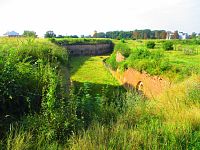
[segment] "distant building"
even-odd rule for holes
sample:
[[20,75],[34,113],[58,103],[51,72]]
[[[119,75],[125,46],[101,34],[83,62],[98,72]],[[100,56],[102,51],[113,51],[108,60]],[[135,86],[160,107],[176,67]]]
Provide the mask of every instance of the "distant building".
[[189,37],[189,35],[187,33],[179,32],[179,39],[188,39]]
[[166,39],[171,40],[169,39],[174,39],[174,33],[170,31],[168,31],[167,34]]
[[2,35],[9,37],[18,37],[19,35],[20,34],[14,31],[10,31],[12,32],[7,32],[4,34]]

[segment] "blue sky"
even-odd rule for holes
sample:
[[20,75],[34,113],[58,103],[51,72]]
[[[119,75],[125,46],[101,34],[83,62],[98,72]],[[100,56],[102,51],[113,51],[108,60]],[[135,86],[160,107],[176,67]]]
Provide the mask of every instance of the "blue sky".
[[190,33],[195,32],[200,33],[200,0],[0,0],[0,36],[7,31],[14,30],[22,34],[24,30],[32,30],[36,31],[38,35],[42,36],[47,30],[53,30],[57,34],[69,35],[73,34],[84,35],[92,34],[94,30],[106,32],[106,31],[121,30],[148,29],[161,29],[174,31],[177,30]]

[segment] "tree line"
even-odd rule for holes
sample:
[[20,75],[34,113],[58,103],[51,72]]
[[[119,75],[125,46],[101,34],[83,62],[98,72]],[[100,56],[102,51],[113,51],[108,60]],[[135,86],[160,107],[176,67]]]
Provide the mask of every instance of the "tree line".
[[[164,30],[155,30],[146,29],[142,30],[126,31],[116,31],[100,32],[96,32],[92,35],[84,36],[86,35],[81,35],[81,38],[103,38],[120,39],[131,39],[135,40],[140,39],[166,39],[167,37],[168,32]],[[70,35],[66,36],[62,35],[57,35],[53,32],[55,31],[47,31],[44,35],[45,38],[79,38],[79,36],[77,35]],[[36,32],[32,31],[24,31],[23,35],[21,36],[28,37],[37,37]],[[178,31],[170,32],[172,35],[173,33],[173,39],[179,39],[179,33]],[[200,37],[200,34],[196,34],[194,31],[189,37],[190,39],[198,37],[196,36]]]
[[165,30],[155,30],[153,31],[149,29],[144,29],[146,30],[142,30],[126,31],[110,31],[105,33],[101,32],[97,33],[95,36],[98,38],[103,38],[120,39],[166,39],[167,33]]

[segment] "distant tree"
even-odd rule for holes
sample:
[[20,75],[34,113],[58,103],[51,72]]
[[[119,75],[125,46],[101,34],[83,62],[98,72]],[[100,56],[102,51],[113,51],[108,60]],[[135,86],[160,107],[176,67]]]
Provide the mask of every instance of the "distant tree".
[[197,39],[200,40],[200,32],[197,36]]
[[175,31],[174,34],[174,39],[179,39],[179,36],[178,31]]
[[161,30],[156,30],[155,33],[155,39],[162,39],[162,35],[163,31]]
[[37,37],[36,32],[32,31],[25,30],[23,33],[23,36],[26,37]]
[[147,33],[145,31],[144,35],[144,39],[145,39],[149,38],[147,37]]
[[87,35],[83,38],[92,38],[92,36],[91,35]]
[[[162,39],[160,38],[165,39],[166,37],[166,31],[164,30],[158,30],[152,31],[149,29],[143,29],[145,30],[141,30],[127,31],[112,31],[106,32],[106,38],[119,39],[153,39],[157,38],[158,39]],[[97,35],[98,37],[98,32]]]
[[76,35],[70,35],[69,38],[80,38]]
[[196,35],[198,35],[194,32],[193,32],[190,37],[192,39],[196,38]]
[[96,37],[99,38],[105,38],[106,36],[107,35],[103,32],[100,32],[96,34]]
[[133,33],[133,39],[138,39],[139,37],[139,33],[136,29]]
[[44,36],[46,38],[55,38],[56,36],[56,34],[52,31],[47,31]]
[[63,35],[59,35],[55,38],[64,38],[64,36]]
[[166,31],[162,31],[161,34],[161,39],[166,39],[167,35],[167,32]]

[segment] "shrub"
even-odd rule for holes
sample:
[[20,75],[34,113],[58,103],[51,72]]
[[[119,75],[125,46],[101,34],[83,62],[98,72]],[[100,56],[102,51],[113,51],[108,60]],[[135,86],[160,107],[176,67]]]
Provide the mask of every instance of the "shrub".
[[93,45],[98,44],[113,44],[111,40],[107,39],[103,39],[89,38],[55,38],[54,44],[55,43],[59,45],[74,45],[72,44],[77,45],[82,45],[86,44],[84,45],[89,44]]
[[154,49],[155,45],[156,45],[154,41],[148,41],[146,45],[148,47],[146,48]]
[[36,113],[40,113],[47,114],[49,120],[54,119],[55,117],[55,108],[61,105],[62,100],[66,98],[65,91],[63,74],[60,70],[67,64],[68,58],[66,51],[62,48],[57,46],[46,40],[15,39],[15,38],[7,40],[2,38],[0,39],[0,43],[6,47],[6,49],[0,49],[0,119],[0,137],[9,128],[9,124],[13,122],[13,121],[17,121],[24,116],[30,114]]
[[106,62],[109,66],[110,67],[112,68],[110,69],[116,70],[118,67],[118,63],[116,61],[116,53],[113,53],[106,61]]
[[173,50],[173,42],[169,41],[167,41],[163,43],[163,49],[166,50]]
[[131,53],[130,57],[132,60],[137,59],[149,58],[151,54],[152,53],[148,50],[144,48],[139,48],[135,50]]
[[115,45],[114,49],[115,51],[119,51],[123,56],[128,57],[130,55],[131,51],[130,47],[124,43],[120,42],[119,44]]
[[124,43],[126,42],[125,39],[121,39],[121,42]]

